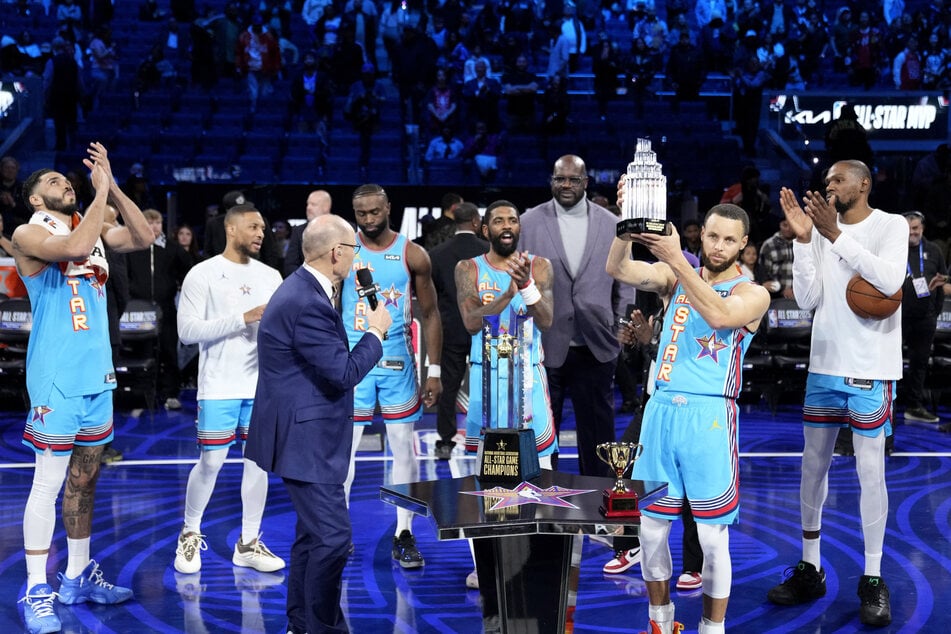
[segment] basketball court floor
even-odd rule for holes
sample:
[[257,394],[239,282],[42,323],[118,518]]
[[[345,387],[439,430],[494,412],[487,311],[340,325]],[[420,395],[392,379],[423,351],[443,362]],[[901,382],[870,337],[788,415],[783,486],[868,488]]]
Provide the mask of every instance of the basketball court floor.
[[[200,574],[182,576],[172,569],[176,538],[181,527],[186,476],[197,455],[194,439],[194,393],[180,412],[116,411],[117,446],[125,458],[104,468],[98,489],[92,548],[109,581],[134,588],[136,599],[120,606],[57,606],[65,633],[284,633],[286,584],[283,573],[266,574],[231,566],[231,554],[240,526],[240,465],[236,448],[222,471],[203,525],[208,544]],[[728,631],[764,633],[844,633],[868,630],[859,623],[856,590],[863,562],[854,457],[835,457],[830,477],[830,494],[824,517],[822,554],[827,576],[828,595],[812,604],[782,608],[766,602],[766,593],[800,557],[798,486],[802,437],[797,405],[782,404],[774,415],[762,404],[746,405],[740,423],[742,522],[732,530],[733,588],[727,620]],[[359,633],[482,632],[478,592],[465,588],[465,577],[474,568],[465,541],[437,542],[428,518],[416,517],[414,531],[427,564],[420,570],[402,570],[390,557],[396,510],[379,500],[379,488],[389,464],[384,451],[374,448],[360,453],[351,506],[355,551],[345,573],[344,606],[352,631]],[[928,426],[898,426],[895,451],[887,460],[890,507],[882,573],[891,590],[893,624],[881,632],[943,631],[951,603],[951,437]],[[32,454],[19,443],[25,414],[10,403],[0,418],[0,491],[0,632],[24,632],[18,600],[26,592],[21,519],[32,476]],[[612,555],[607,545],[585,538],[573,632],[638,632],[647,624],[647,595],[637,567],[619,576],[604,575],[600,568]],[[295,515],[281,483],[272,479],[262,536],[271,549],[286,559],[293,538]],[[428,413],[419,427],[421,479],[449,478],[448,464],[432,459],[434,416]],[[678,617],[688,632],[697,630],[703,600],[699,590],[686,593],[671,590]],[[49,565],[51,584],[58,587],[55,575],[65,567],[65,532],[58,524]],[[561,469],[575,472],[577,464],[570,446],[563,449]],[[676,575],[680,566],[679,522],[671,535]],[[619,434],[630,416],[617,415]],[[947,408],[940,412],[945,422],[951,415]]]

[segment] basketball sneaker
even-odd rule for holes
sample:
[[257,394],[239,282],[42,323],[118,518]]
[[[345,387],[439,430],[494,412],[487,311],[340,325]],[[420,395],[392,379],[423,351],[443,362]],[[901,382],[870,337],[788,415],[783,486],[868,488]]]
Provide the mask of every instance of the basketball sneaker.
[[933,414],[923,407],[920,406],[904,410],[904,418],[911,421],[929,423],[936,423],[940,422],[939,417]]
[[399,535],[393,537],[392,558],[398,561],[401,567],[406,568],[418,568],[423,566],[425,562],[423,557],[416,546],[415,538],[409,530],[403,530]]
[[260,572],[269,573],[284,569],[285,561],[271,552],[263,542],[260,535],[248,544],[242,543],[240,536],[235,546],[232,563],[237,566],[252,568]]
[[697,589],[702,587],[702,577],[700,573],[696,572],[684,572],[677,578],[676,587],[679,590],[688,591]]
[[61,622],[55,613],[54,600],[57,596],[49,584],[35,584],[18,603],[24,603],[24,621],[30,634],[49,634],[61,631]]
[[193,574],[197,572],[201,569],[201,558],[200,551],[207,550],[207,544],[204,539],[204,535],[193,532],[185,533],[183,530],[178,539],[174,567],[176,571],[185,574]]
[[61,582],[58,594],[58,600],[62,603],[69,605],[87,602],[106,605],[122,603],[132,598],[133,594],[131,589],[113,585],[105,581],[98,563],[94,560],[90,560],[90,562],[80,575],[71,579],[66,577],[64,573],[57,574]]
[[886,626],[891,623],[890,593],[882,577],[863,575],[860,580],[857,593],[861,600],[860,620],[863,624],[876,627]]
[[[663,634],[663,631],[657,623],[651,619],[649,622],[649,631],[641,631],[641,634]],[[681,634],[684,630],[684,625],[678,622],[674,621],[672,625],[671,634]]]
[[826,576],[824,570],[818,570],[811,564],[801,560],[795,567],[786,570],[787,578],[780,584],[772,588],[768,593],[769,601],[781,605],[797,605],[818,599],[826,594]]
[[603,573],[608,574],[620,574],[640,563],[640,547],[638,546],[630,549],[617,551],[614,558],[607,562],[602,569]]

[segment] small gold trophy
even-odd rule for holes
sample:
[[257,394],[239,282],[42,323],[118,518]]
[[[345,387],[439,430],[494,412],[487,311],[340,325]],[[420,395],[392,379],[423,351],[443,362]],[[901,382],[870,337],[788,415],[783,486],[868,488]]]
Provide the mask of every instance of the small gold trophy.
[[616,233],[619,237],[629,234],[649,233],[665,235],[670,235],[670,228],[666,219],[667,190],[666,177],[662,172],[662,165],[657,162],[656,153],[651,150],[650,139],[638,138],[634,160],[628,164],[624,178],[624,196],[621,211],[622,220],[617,224]]
[[596,453],[599,459],[605,463],[615,472],[617,479],[612,489],[603,489],[603,503],[599,510],[607,518],[626,517],[639,517],[641,514],[638,508],[638,495],[624,484],[623,476],[634,462],[639,458],[643,450],[643,445],[636,443],[614,442],[597,444]]

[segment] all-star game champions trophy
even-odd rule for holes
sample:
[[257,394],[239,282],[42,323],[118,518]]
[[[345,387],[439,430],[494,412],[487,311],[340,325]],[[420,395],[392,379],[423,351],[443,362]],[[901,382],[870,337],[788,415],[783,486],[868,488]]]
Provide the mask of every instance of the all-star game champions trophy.
[[619,237],[627,234],[650,233],[665,235],[670,235],[670,228],[666,220],[667,188],[666,176],[662,172],[662,165],[658,163],[656,153],[651,150],[651,143],[649,139],[638,138],[634,160],[628,164],[626,173],[623,177],[625,190],[621,213],[622,220],[618,223],[616,232]]
[[511,307],[500,315],[483,316],[483,350],[482,369],[483,435],[479,445],[477,460],[479,479],[486,482],[519,483],[541,475],[534,432],[531,428],[533,375],[532,348],[534,330],[532,316],[518,314]]

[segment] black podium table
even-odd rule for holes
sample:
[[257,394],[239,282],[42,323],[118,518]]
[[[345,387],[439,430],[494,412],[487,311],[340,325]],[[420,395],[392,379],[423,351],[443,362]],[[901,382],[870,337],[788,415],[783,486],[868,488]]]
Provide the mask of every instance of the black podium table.
[[[572,547],[576,536],[595,533],[598,527],[639,526],[639,518],[605,518],[600,511],[603,490],[613,485],[613,479],[542,470],[541,475],[531,481],[514,485],[501,485],[481,482],[476,476],[387,486],[381,488],[381,500],[422,515],[433,517],[439,540],[472,538],[482,598],[485,632],[540,634],[564,632],[578,578],[577,570],[572,573]],[[629,487],[639,495],[643,507],[663,492],[666,484],[626,480]]]

